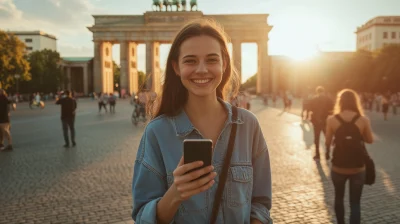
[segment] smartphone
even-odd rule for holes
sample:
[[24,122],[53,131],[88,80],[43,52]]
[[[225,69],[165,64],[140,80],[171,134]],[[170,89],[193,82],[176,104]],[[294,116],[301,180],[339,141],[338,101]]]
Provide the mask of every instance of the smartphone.
[[[210,139],[185,139],[183,142],[183,150],[184,164],[193,163],[191,162],[199,161],[203,161],[203,166],[189,171],[190,172],[209,166],[212,164],[212,140]],[[196,179],[196,180],[208,175],[208,173],[203,175]]]

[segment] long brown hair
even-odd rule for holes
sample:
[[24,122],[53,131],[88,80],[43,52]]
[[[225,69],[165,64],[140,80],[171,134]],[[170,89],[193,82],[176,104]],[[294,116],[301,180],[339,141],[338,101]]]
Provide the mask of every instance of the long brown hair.
[[360,99],[358,95],[354,90],[350,89],[342,89],[338,94],[336,99],[335,108],[335,114],[341,113],[342,111],[347,110],[355,112],[362,116],[365,114],[361,105]]
[[[222,99],[226,98],[228,93],[232,96],[236,95],[239,88],[237,73],[231,62],[231,59],[227,47],[228,39],[221,26],[214,21],[209,19],[201,19],[190,22],[180,30],[174,39],[167,59],[165,75],[165,80],[163,85],[162,92],[158,98],[154,108],[155,112],[153,117],[157,117],[164,114],[171,117],[179,114],[188,99],[188,92],[182,83],[180,77],[176,75],[173,66],[173,62],[177,63],[179,59],[180,49],[181,46],[184,41],[192,37],[200,36],[204,35],[209,36],[217,40],[221,47],[223,63],[226,63],[226,68],[222,76],[222,80],[216,90],[216,96]],[[227,85],[229,83],[232,85]]]

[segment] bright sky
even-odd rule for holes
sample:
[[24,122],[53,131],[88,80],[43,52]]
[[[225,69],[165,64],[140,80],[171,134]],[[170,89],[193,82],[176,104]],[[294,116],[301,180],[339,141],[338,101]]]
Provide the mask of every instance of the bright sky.
[[[285,55],[297,58],[305,57],[312,54],[318,48],[323,51],[355,51],[356,40],[354,32],[356,28],[375,16],[386,15],[400,15],[400,0],[217,0],[198,0],[199,9],[205,14],[228,14],[265,13],[270,14],[268,23],[274,27],[270,34],[269,49],[270,55]],[[96,14],[142,14],[146,11],[151,11],[152,0],[0,0],[0,28],[8,30],[42,30],[58,37],[58,50],[62,56],[93,56],[92,33],[85,28],[92,25],[94,21],[91,15]],[[257,67],[257,48],[255,44],[242,44],[242,72],[244,80],[256,73]],[[144,45],[140,45],[139,50],[139,70],[145,69]],[[161,46],[161,62],[165,61],[169,46]],[[119,49],[116,45],[113,50],[114,61],[119,61]]]

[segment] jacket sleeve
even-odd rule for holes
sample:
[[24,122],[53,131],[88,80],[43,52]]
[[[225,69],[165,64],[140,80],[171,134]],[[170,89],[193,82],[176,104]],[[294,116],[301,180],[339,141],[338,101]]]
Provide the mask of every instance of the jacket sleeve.
[[158,143],[153,131],[147,126],[140,143],[134,167],[133,181],[132,186],[133,208],[132,217],[136,224],[145,223],[157,223],[156,210],[158,201],[160,200],[168,189],[164,165]]
[[273,222],[270,215],[270,211],[272,204],[272,191],[271,174],[269,154],[267,146],[262,131],[257,121],[253,142],[253,182],[253,190],[251,206],[251,219],[256,219],[263,223],[268,224],[272,224]]

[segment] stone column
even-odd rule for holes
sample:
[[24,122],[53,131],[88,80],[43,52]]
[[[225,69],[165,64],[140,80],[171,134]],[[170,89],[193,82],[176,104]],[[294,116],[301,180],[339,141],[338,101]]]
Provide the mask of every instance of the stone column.
[[151,41],[147,41],[146,44],[146,80],[147,78],[146,88],[152,91],[159,92],[161,84],[159,55],[159,45],[161,45],[157,42]]
[[129,71],[129,80],[128,78],[129,84],[129,93],[137,93],[139,89],[138,78],[137,59],[137,48],[138,44],[134,42],[130,42],[128,46],[130,56],[129,65],[130,70]]
[[268,45],[268,39],[263,39],[257,42],[258,48],[258,63],[257,84],[257,93],[268,93],[270,89],[269,86],[269,66]]
[[235,67],[237,70],[239,78],[240,83],[242,82],[242,78],[241,71],[242,71],[241,64],[241,53],[242,55],[241,48],[241,41],[236,39],[233,39],[232,42],[232,53],[233,63]]
[[102,76],[103,88],[102,92],[108,93],[112,93],[114,91],[113,76],[113,69],[112,50],[112,43],[110,42],[103,42],[102,47],[103,54],[102,59],[103,72]]
[[67,89],[71,91],[71,83],[72,79],[71,74],[71,68],[69,65],[67,68],[67,81],[68,79],[67,85]]
[[102,60],[103,56],[102,46],[102,42],[98,41],[95,41],[94,44],[94,52],[93,71],[93,90],[97,93],[102,92],[103,90],[103,82],[102,84],[103,76],[103,65]]
[[88,66],[86,63],[83,67],[83,85],[84,95],[86,95],[90,92],[88,92],[89,87],[89,83],[88,79],[89,81],[88,72]]
[[121,46],[120,53],[120,59],[121,71],[120,84],[121,88],[119,89],[125,89],[125,93],[130,93],[134,92],[137,93],[138,89],[138,85],[137,62],[137,43],[125,41],[120,43],[120,48]]

